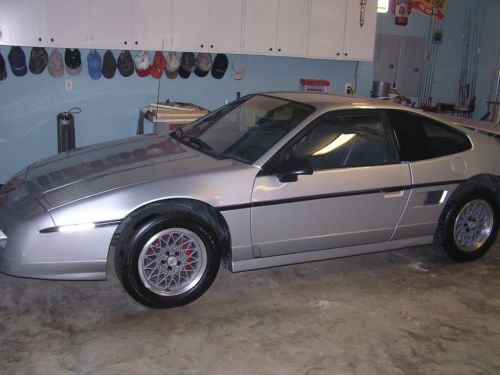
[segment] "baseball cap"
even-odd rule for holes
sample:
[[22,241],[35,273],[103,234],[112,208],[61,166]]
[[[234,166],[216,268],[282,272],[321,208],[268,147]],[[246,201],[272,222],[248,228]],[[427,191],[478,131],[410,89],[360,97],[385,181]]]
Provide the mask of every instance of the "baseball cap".
[[186,52],[182,53],[181,58],[179,70],[179,75],[183,78],[188,78],[195,68],[195,58],[194,53],[190,52]]
[[245,55],[237,55],[234,59],[232,63],[232,71],[233,79],[238,80],[239,80],[243,79],[247,66],[247,59]]
[[136,72],[139,77],[145,77],[149,75],[150,75],[151,66],[151,62],[149,54],[149,52],[145,51],[141,51],[136,54],[134,59],[135,63],[135,68]]
[[211,73],[213,77],[217,79],[221,79],[225,74],[226,71],[228,67],[228,60],[226,55],[224,54],[217,54],[214,59],[212,66]]
[[104,55],[103,58],[102,71],[102,75],[106,78],[110,79],[114,77],[116,71],[117,65],[115,58],[113,54],[110,50],[107,50]]
[[156,50],[152,66],[151,67],[150,72],[151,76],[157,79],[160,79],[162,75],[166,68],[167,64],[162,52]]
[[65,56],[64,61],[65,59],[66,70],[68,74],[72,75],[76,75],[80,74],[82,67],[81,54],[79,50],[77,49],[71,49],[67,48],[65,51]]
[[33,47],[31,50],[29,64],[29,69],[32,74],[41,74],[45,69],[48,64],[48,54],[45,49],[46,48],[40,47]]
[[63,76],[64,72],[63,57],[61,53],[56,49],[54,48],[51,53],[49,58],[48,67],[48,71],[51,76],[55,78],[59,78]]
[[134,64],[133,59],[131,53],[127,50],[123,50],[120,54],[117,61],[117,66],[119,71],[122,76],[127,77],[131,76],[133,74],[134,70]]
[[26,75],[27,71],[26,60],[25,55],[21,47],[13,46],[10,51],[8,55],[8,59],[11,67],[12,73],[16,76],[20,77]]
[[97,80],[101,78],[101,74],[102,62],[101,57],[98,51],[94,50],[93,50],[88,54],[87,58],[88,66],[88,71],[90,76],[93,80]]
[[7,77],[7,69],[6,71],[5,61],[1,53],[0,54],[0,81],[5,80]]
[[212,59],[211,54],[207,53],[198,53],[196,60],[196,65],[195,74],[199,77],[205,77],[210,71],[212,67]]
[[165,72],[165,74],[169,79],[173,79],[177,77],[180,65],[180,59],[178,54],[174,52],[169,52],[167,56],[167,64]]

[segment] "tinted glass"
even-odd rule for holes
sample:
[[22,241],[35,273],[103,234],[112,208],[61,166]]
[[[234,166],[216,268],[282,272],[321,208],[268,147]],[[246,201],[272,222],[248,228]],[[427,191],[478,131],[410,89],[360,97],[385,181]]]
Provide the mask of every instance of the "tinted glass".
[[178,139],[215,156],[232,158],[247,163],[253,163],[292,129],[314,111],[313,107],[307,105],[278,98],[258,95],[253,95],[225,106],[220,109],[173,134]]
[[373,110],[358,110],[354,111],[336,111],[328,114],[315,121],[310,130],[296,141],[287,149],[287,157],[297,157],[307,159],[314,170],[368,166],[387,164],[396,162],[395,152],[383,120],[381,112]]
[[400,156],[403,161],[415,161],[434,158],[461,152],[465,151],[471,148],[470,142],[467,136],[459,131],[448,126],[428,118],[414,114],[402,111],[387,111],[391,124],[395,131],[400,151]]

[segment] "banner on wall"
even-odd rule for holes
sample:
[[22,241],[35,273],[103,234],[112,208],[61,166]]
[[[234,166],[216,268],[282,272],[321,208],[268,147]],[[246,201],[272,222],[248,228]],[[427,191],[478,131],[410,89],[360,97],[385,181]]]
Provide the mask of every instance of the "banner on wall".
[[444,17],[446,8],[447,0],[391,0],[389,8],[395,17],[395,25],[406,26],[408,22],[408,18],[412,11],[413,10],[427,16],[432,17],[437,20],[442,20]]

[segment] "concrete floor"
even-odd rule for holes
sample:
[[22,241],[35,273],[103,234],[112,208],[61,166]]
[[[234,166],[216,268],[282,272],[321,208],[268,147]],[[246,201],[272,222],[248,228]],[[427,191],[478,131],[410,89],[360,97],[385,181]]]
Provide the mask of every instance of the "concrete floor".
[[500,374],[500,240],[485,258],[469,264],[457,264],[429,247],[425,247],[235,274],[222,269],[211,289],[200,299],[191,305],[171,310],[151,310],[134,303],[123,291],[114,277],[105,282],[57,282],[21,279],[0,275],[0,374],[7,374],[228,374],[305,374],[309,375],[332,374],[444,374],[449,375]]

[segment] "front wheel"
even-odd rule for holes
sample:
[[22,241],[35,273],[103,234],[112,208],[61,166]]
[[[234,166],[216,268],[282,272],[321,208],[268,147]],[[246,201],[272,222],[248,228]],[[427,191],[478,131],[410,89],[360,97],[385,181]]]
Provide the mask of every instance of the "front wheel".
[[493,244],[495,239],[498,228],[498,210],[495,198],[488,191],[478,190],[462,195],[449,203],[443,214],[438,232],[440,243],[448,255],[454,260],[463,262],[477,259],[486,253]]
[[123,238],[117,249],[116,269],[121,282],[129,294],[140,303],[151,307],[164,308],[184,305],[191,302],[201,296],[213,282],[218,271],[220,260],[220,253],[216,244],[215,237],[210,230],[188,214],[176,212],[170,212],[167,218],[155,219],[122,234]]

